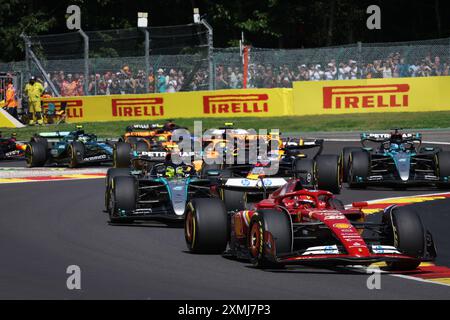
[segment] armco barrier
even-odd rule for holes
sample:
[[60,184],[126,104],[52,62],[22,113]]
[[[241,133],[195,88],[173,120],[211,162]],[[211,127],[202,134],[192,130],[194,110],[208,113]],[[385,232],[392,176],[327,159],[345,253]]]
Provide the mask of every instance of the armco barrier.
[[405,112],[438,111],[450,110],[450,77],[444,76],[442,77],[403,78],[324,81],[308,81],[294,82],[293,91],[294,115],[343,114],[348,114],[378,112]]
[[260,117],[273,117],[293,114],[292,89],[250,89],[248,90],[229,90],[186,92],[155,94],[72,97],[54,98],[44,99],[44,109],[50,103],[56,104],[56,109],[60,109],[62,101],[66,101],[66,109],[68,122],[120,121],[127,120],[146,120],[176,118],[204,118],[213,117],[230,118],[255,116]]

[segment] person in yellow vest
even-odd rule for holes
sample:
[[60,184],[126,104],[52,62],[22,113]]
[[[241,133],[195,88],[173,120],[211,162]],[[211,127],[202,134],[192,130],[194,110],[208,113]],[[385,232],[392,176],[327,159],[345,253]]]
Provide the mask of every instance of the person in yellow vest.
[[32,115],[32,118],[29,123],[30,125],[34,125],[36,121],[39,125],[43,125],[42,109],[41,104],[41,96],[44,91],[44,88],[40,82],[36,81],[34,76],[30,78],[29,83],[25,87],[24,91],[28,98],[29,111]]
[[12,80],[9,80],[7,86],[6,92],[6,96],[4,108],[6,108],[6,111],[10,113],[13,117],[17,119],[17,103],[15,89],[13,85]]

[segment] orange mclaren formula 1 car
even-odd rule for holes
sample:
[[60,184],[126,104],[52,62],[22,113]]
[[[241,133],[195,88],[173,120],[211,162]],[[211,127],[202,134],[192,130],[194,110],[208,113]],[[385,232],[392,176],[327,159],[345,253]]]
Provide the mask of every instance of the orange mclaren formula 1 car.
[[126,128],[126,133],[119,140],[114,149],[113,158],[113,166],[118,168],[125,167],[129,167],[131,158],[133,155],[135,156],[139,153],[151,151],[170,151],[177,147],[176,143],[171,141],[172,134],[174,130],[182,128],[171,121],[169,121],[164,124],[137,124],[131,125]]

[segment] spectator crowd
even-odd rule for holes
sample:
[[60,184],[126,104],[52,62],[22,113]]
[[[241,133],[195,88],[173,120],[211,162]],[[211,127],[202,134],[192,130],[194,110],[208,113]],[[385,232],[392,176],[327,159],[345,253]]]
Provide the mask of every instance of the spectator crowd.
[[[354,60],[342,61],[330,60],[325,63],[289,64],[282,61],[278,64],[273,63],[269,64],[250,63],[248,67],[247,88],[273,88],[277,87],[290,88],[294,81],[340,80],[353,79],[412,77],[448,76],[450,71],[450,58],[444,61],[438,56],[429,55],[414,61],[408,61],[399,53],[392,53],[387,58],[364,63]],[[208,70],[200,68],[191,76],[189,70],[178,68],[160,68],[155,72],[151,69],[148,75],[142,70],[133,70],[126,64],[118,71],[109,71],[93,74],[86,80],[81,72],[72,74],[62,71],[50,73],[50,77],[62,96],[127,94],[136,94],[150,92],[162,93],[167,92],[208,90],[209,77]],[[242,66],[217,64],[215,70],[215,89],[237,89],[243,86],[243,78]],[[88,81],[88,93],[85,92],[85,81]],[[148,91],[146,86],[148,76]]]

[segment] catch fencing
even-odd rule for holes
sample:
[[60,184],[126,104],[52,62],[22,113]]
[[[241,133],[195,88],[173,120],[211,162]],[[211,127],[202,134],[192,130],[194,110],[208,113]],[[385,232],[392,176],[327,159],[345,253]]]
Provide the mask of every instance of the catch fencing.
[[[213,48],[211,31],[199,23],[181,26],[163,27],[154,27],[143,30],[135,28],[127,29],[68,33],[66,34],[25,37],[40,63],[48,78],[63,96],[68,94],[62,90],[65,82],[75,83],[79,90],[70,93],[74,95],[96,95],[206,90],[211,89],[238,89],[243,87],[243,66],[239,48]],[[294,81],[317,80],[335,80],[409,77],[448,76],[450,63],[450,38],[419,41],[384,43],[360,43],[333,47],[298,49],[272,49],[250,48],[248,71],[248,88],[291,88]],[[0,72],[13,71],[26,76],[43,73],[27,54],[28,60],[19,62],[0,63]],[[145,30],[149,33],[149,38],[146,42]]]

